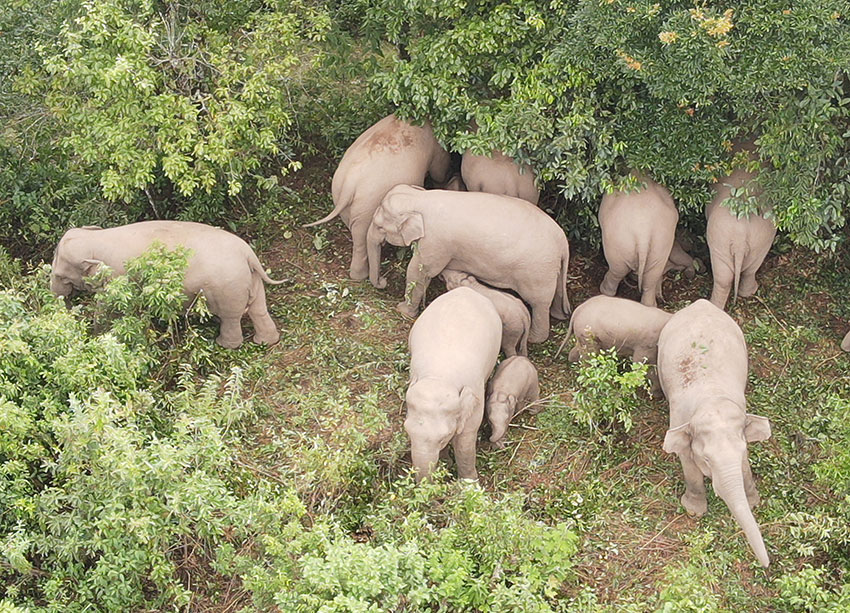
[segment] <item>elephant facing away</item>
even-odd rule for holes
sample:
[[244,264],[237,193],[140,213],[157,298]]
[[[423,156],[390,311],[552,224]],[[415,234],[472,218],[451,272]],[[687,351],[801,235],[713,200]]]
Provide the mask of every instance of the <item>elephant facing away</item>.
[[[500,364],[488,385],[485,409],[491,428],[490,441],[498,448],[504,448],[504,439],[510,422],[516,414],[539,400],[539,385],[538,372],[530,360],[521,356],[514,356],[507,359]],[[535,406],[528,411],[534,415],[541,410],[540,406]]]
[[468,191],[482,192],[505,195],[523,199],[537,205],[539,200],[539,192],[536,185],[536,176],[533,169],[527,164],[520,165],[511,158],[494,149],[491,157],[476,155],[467,150],[462,156],[461,167],[461,174]]
[[508,293],[488,287],[482,284],[473,276],[466,273],[447,269],[439,275],[444,281],[448,290],[463,286],[470,288],[490,299],[496,308],[502,321],[502,337],[501,346],[507,358],[517,355],[526,356],[528,335],[531,327],[531,316],[522,301]]
[[773,221],[761,215],[751,215],[747,218],[737,218],[723,203],[731,194],[732,189],[738,190],[746,188],[751,196],[758,197],[760,190],[752,183],[756,174],[738,168],[732,174],[712,185],[715,195],[706,210],[707,223],[706,236],[710,252],[713,280],[713,285],[710,301],[721,309],[725,308],[730,291],[734,290],[733,298],[753,296],[759,287],[755,276],[772,245],[777,230]]
[[106,229],[87,227],[68,230],[58,243],[54,255],[51,277],[51,291],[58,296],[68,296],[74,291],[87,290],[83,278],[93,275],[101,265],[108,265],[116,276],[124,274],[126,261],[141,255],[156,241],[171,249],[181,246],[191,250],[184,280],[184,290],[191,300],[202,290],[211,312],[220,319],[220,333],[216,340],[222,347],[235,348],[242,344],[241,318],[247,312],[254,325],[254,342],[269,345],[279,342],[279,334],[267,310],[264,283],[281,284],[267,275],[254,252],[244,240],[226,231],[200,223],[176,221],[147,221]]
[[658,343],[658,368],[661,385],[670,405],[670,426],[662,445],[666,452],[678,454],[684,472],[685,490],[680,501],[689,514],[700,516],[707,511],[704,477],[710,478],[716,493],[725,502],[741,528],[760,563],[767,568],[769,560],[760,529],[750,509],[760,501],[748,459],[747,443],[769,439],[771,432],[770,423],[766,418],[746,413],[745,389],[748,372],[747,348],[741,329],[725,312],[702,298],[673,315],[661,332]]
[[[653,366],[657,360],[657,344],[660,332],[673,315],[655,307],[650,307],[629,299],[599,295],[591,298],[579,305],[572,314],[567,334],[559,347],[556,358],[568,341],[571,334],[575,335],[576,343],[568,356],[569,361],[574,362],[602,349],[615,348],[619,355],[631,357],[634,362],[645,361]],[[649,378],[653,392],[658,391],[659,383],[656,374],[650,370]]]
[[620,282],[631,271],[636,271],[642,304],[654,307],[661,294],[661,285],[666,266],[674,243],[678,212],[668,190],[648,178],[639,177],[646,184],[645,188],[632,193],[617,192],[603,196],[598,215],[602,236],[603,249],[609,268],[600,286],[600,293],[609,296],[615,296]]
[[423,185],[427,173],[438,183],[446,182],[451,158],[435,138],[430,124],[426,122],[423,126],[414,126],[390,114],[362,133],[344,154],[333,176],[331,188],[334,208],[326,217],[305,226],[310,227],[324,223],[339,216],[351,231],[353,245],[349,276],[357,281],[368,277],[368,265],[366,249],[366,235],[373,213],[389,189],[398,184]]
[[371,282],[375,287],[384,288],[387,280],[380,276],[380,246],[385,241],[397,246],[409,246],[416,242],[406,273],[406,300],[397,306],[401,312],[412,317],[416,316],[431,279],[447,268],[464,271],[493,287],[512,289],[531,307],[532,322],[528,342],[542,342],[548,337],[550,316],[565,320],[570,310],[566,287],[569,247],[564,231],[551,217],[527,201],[510,197],[485,193],[426,190],[417,186],[401,185],[390,190],[374,214],[367,238]]
[[428,476],[439,458],[440,451],[452,442],[459,478],[477,480],[476,461],[476,442],[484,411],[486,384],[498,357],[501,332],[501,322],[493,304],[485,297],[466,287],[459,287],[440,296],[431,303],[413,325],[409,334],[410,364],[410,379],[405,398],[407,413],[404,427],[411,440],[411,457],[418,482]]

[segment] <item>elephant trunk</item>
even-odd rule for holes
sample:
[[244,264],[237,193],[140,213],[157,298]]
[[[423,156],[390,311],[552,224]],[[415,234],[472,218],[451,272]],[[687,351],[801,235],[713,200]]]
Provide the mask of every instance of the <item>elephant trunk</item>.
[[492,432],[489,440],[493,443],[498,443],[504,438],[507,430],[510,419],[510,415],[506,406],[502,405],[493,405],[488,408],[488,419],[490,423]]
[[742,465],[738,462],[732,465],[727,465],[717,472],[716,479],[713,474],[712,480],[715,491],[724,501],[735,519],[742,529],[752,549],[762,566],[767,567],[769,563],[769,559],[759,526],[752,513],[746,497],[743,480]]
[[411,451],[411,455],[412,463],[415,469],[415,478],[417,483],[428,477],[436,465],[439,460],[439,450],[437,450],[412,446]]
[[386,285],[386,279],[380,276],[381,252],[381,247],[385,239],[385,234],[371,222],[367,232],[367,253],[369,268],[369,275],[370,281],[375,288],[383,289]]

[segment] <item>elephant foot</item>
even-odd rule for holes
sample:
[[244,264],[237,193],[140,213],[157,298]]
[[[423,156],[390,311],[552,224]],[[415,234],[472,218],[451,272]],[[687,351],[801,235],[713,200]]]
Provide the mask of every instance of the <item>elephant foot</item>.
[[682,504],[689,516],[698,517],[703,516],[707,510],[707,502],[705,496],[700,496],[696,495],[692,496],[686,492],[680,499]]
[[379,289],[383,289],[386,288],[387,284],[387,278],[382,276],[380,277],[379,277],[376,283],[373,283],[373,286]]
[[405,301],[396,304],[396,310],[397,310],[404,315],[411,318],[416,318],[418,314],[418,309],[409,303]]
[[497,441],[490,441],[491,445],[492,448],[501,450],[505,448],[505,443],[503,439],[501,439]]
[[229,338],[219,335],[216,339],[216,343],[225,348],[230,349],[235,349],[240,347],[243,341],[241,336],[237,339],[233,338]]
[[619,281],[616,285],[607,284],[604,280],[600,286],[600,293],[607,296],[612,297],[616,296],[617,290],[619,285]]
[[277,344],[280,339],[280,334],[276,332],[273,334],[257,334],[255,333],[251,341],[256,344],[262,344],[271,346]]
[[757,282],[754,281],[750,284],[742,282],[739,287],[738,295],[745,298],[753,296],[756,292],[759,286]]
[[368,264],[364,265],[356,265],[352,263],[350,270],[349,275],[352,280],[360,281],[368,279],[369,273]]

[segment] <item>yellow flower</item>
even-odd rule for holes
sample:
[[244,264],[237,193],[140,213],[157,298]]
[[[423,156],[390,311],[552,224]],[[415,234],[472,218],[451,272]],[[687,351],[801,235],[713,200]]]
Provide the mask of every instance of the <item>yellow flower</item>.
[[626,64],[630,68],[636,71],[640,71],[642,68],[642,63],[624,52],[618,49],[617,54]]
[[676,41],[679,37],[678,33],[674,31],[667,31],[659,33],[658,37],[661,42],[665,44],[670,44]]

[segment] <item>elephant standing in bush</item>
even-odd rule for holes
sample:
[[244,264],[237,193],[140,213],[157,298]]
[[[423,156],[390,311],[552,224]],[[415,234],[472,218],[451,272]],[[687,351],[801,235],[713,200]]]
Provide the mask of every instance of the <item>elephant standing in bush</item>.
[[459,478],[477,479],[476,462],[476,442],[484,411],[486,383],[495,365],[499,353],[502,324],[496,309],[488,299],[469,288],[459,287],[440,296],[431,303],[413,325],[409,335],[410,361],[410,380],[405,399],[407,414],[404,426],[411,440],[411,456],[418,481],[429,475],[439,458],[440,452],[450,441],[453,445]]
[[690,514],[700,516],[707,511],[704,478],[709,477],[718,496],[724,500],[741,528],[761,564],[766,567],[769,560],[760,530],[751,510],[759,501],[748,458],[747,442],[767,440],[771,434],[770,423],[766,418],[746,413],[745,389],[748,375],[747,350],[742,330],[725,312],[706,300],[698,300],[672,316],[662,330],[658,342],[658,371],[661,385],[670,407],[670,426],[662,445],[666,452],[678,454],[683,469],[686,488],[680,502]]
[[661,296],[661,283],[674,244],[678,213],[668,189],[645,177],[639,177],[647,186],[643,189],[632,193],[618,192],[604,195],[598,215],[602,233],[603,249],[609,268],[600,286],[600,293],[609,296],[615,296],[620,283],[630,271],[636,271],[642,304],[655,308],[657,299]]
[[358,137],[345,153],[332,179],[332,193],[334,208],[326,217],[305,226],[309,227],[324,223],[339,215],[351,232],[353,245],[350,273],[351,279],[362,280],[368,277],[368,265],[366,249],[366,234],[374,212],[389,189],[400,184],[423,185],[427,173],[439,184],[446,181],[450,165],[450,156],[434,137],[430,124],[426,122],[422,127],[414,126],[390,114],[378,122]]
[[279,284],[284,282],[271,279],[248,244],[240,238],[226,231],[199,223],[174,221],[148,221],[107,229],[90,226],[68,230],[57,245],[53,261],[50,285],[52,292],[58,296],[68,296],[75,290],[88,290],[83,279],[93,275],[101,265],[109,266],[115,275],[124,274],[126,261],[140,256],[156,241],[171,249],[181,246],[191,250],[184,281],[184,291],[192,299],[202,290],[210,311],[221,319],[220,334],[215,341],[227,348],[236,348],[243,342],[241,320],[246,311],[254,325],[255,333],[253,339],[255,343],[276,344],[280,336],[267,310],[264,283]]
[[461,170],[461,175],[468,191],[484,192],[515,197],[526,200],[536,205],[539,200],[539,192],[536,186],[536,176],[533,169],[527,164],[520,165],[511,158],[494,149],[491,157],[472,154],[469,150],[462,155]]
[[710,301],[721,309],[725,308],[730,292],[734,289],[734,298],[752,296],[757,291],[758,285],[755,276],[772,245],[777,230],[773,221],[759,214],[753,214],[746,218],[738,218],[722,203],[731,196],[733,190],[748,189],[752,197],[758,197],[760,191],[754,184],[755,174],[738,168],[732,174],[712,185],[715,195],[706,210],[707,223],[706,236],[710,252],[713,280],[713,285]]
[[547,214],[528,202],[520,199],[486,193],[428,190],[415,186],[400,185],[390,190],[375,213],[368,232],[368,252],[371,282],[378,288],[386,287],[386,280],[380,276],[380,247],[384,241],[399,246],[416,245],[406,273],[407,299],[397,306],[400,311],[412,317],[417,314],[431,279],[447,268],[467,272],[491,286],[515,290],[531,307],[532,322],[528,342],[542,342],[548,337],[550,312],[554,318],[565,319],[570,311],[566,288],[569,246],[563,229]]

